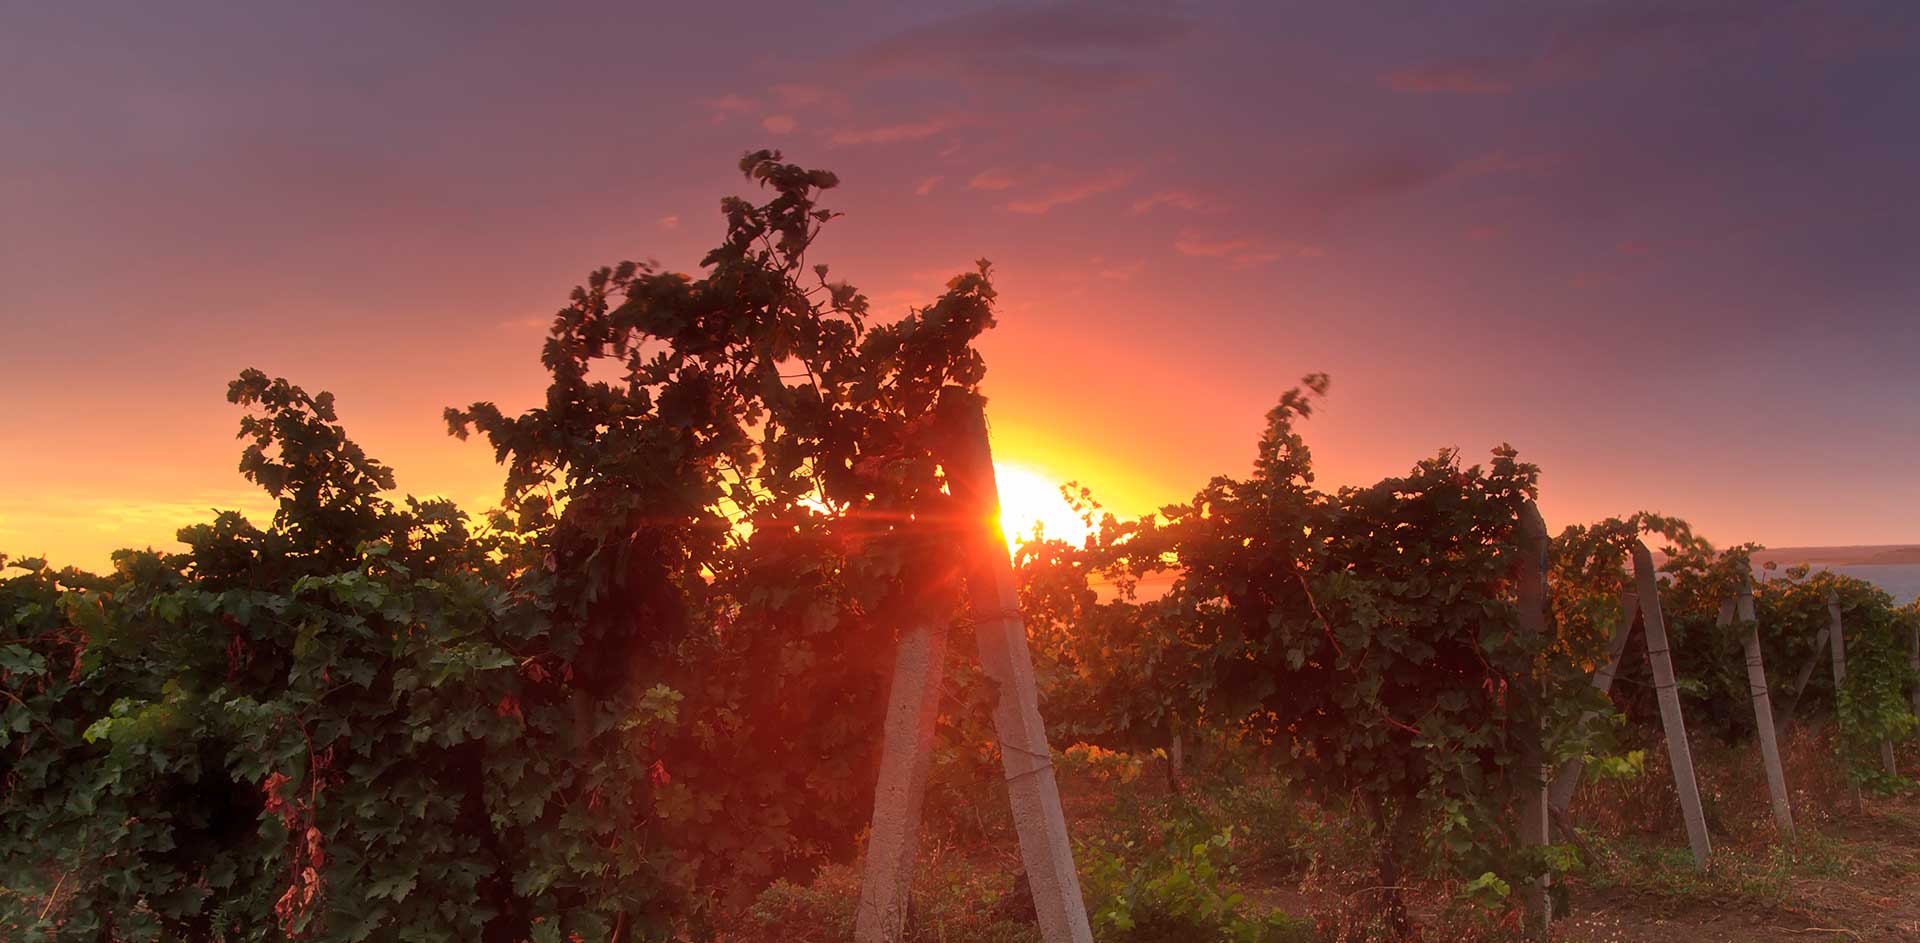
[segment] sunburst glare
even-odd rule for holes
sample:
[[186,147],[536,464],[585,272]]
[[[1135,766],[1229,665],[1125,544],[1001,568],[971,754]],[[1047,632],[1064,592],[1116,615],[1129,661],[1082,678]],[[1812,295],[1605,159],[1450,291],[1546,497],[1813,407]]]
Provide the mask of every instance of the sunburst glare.
[[1085,523],[1074,511],[1060,492],[1060,482],[1035,469],[1017,464],[995,462],[995,469],[1001,506],[1001,524],[1011,550],[1019,544],[1033,539],[1037,531],[1046,537],[1078,543],[1090,532]]

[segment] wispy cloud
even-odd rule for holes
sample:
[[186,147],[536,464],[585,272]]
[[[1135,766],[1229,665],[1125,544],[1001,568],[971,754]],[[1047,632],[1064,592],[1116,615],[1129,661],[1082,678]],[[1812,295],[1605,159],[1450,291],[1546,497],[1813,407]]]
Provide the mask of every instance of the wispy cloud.
[[1766,25],[1814,34],[1827,19],[1819,4],[1796,5],[1784,0],[1705,0],[1684,4],[1628,0],[1609,4],[1567,5],[1536,51],[1510,55],[1456,57],[1408,66],[1382,74],[1380,84],[1397,91],[1421,94],[1500,94],[1525,86],[1590,74],[1633,53],[1649,50],[1656,54],[1655,63],[1697,61],[1709,50]]
[[831,93],[819,86],[800,84],[783,83],[774,85],[770,90],[781,102],[789,106],[805,106],[817,104],[829,98]]
[[769,116],[763,119],[761,123],[763,128],[770,133],[777,135],[791,133],[797,126],[797,121],[791,116],[782,114]]
[[1132,213],[1141,214],[1160,206],[1166,206],[1186,210],[1198,210],[1206,204],[1198,197],[1188,192],[1179,190],[1164,190],[1137,201],[1133,204]]
[[1095,267],[1095,274],[1102,279],[1112,281],[1129,281],[1144,268],[1144,263],[1138,260],[1120,263],[1110,263],[1102,257],[1095,257],[1090,260]]
[[1109,169],[1083,179],[1058,185],[1037,197],[1011,201],[1005,206],[1009,211],[1025,214],[1044,214],[1058,206],[1079,202],[1101,194],[1115,190],[1131,181],[1135,175],[1135,171],[1123,169]]
[[1183,233],[1174,240],[1174,247],[1180,254],[1193,257],[1225,257],[1247,249],[1251,243],[1241,239],[1216,239],[1193,233]]
[[1445,178],[1456,170],[1456,165],[1442,153],[1412,147],[1397,147],[1342,156],[1316,178],[1309,177],[1298,192],[1291,210],[1309,223],[1318,224],[1343,213],[1418,191]]
[[1180,254],[1188,257],[1222,259],[1239,268],[1272,263],[1288,258],[1319,258],[1327,254],[1319,247],[1292,241],[1270,242],[1245,238],[1215,237],[1189,230],[1183,232],[1174,240],[1173,247]]
[[679,215],[668,215],[659,218],[658,223],[661,229],[671,230],[676,229],[679,225],[681,221]]
[[733,93],[729,93],[720,97],[701,99],[700,104],[710,110],[713,120],[718,122],[727,120],[731,116],[747,114],[759,109],[760,105],[756,100]]
[[997,168],[981,171],[969,180],[968,185],[970,189],[993,191],[1005,190],[1013,186],[1016,182],[1014,178],[1009,172]]
[[917,196],[925,196],[931,193],[938,184],[945,179],[943,175],[935,175],[923,179],[916,185],[915,192]]
[[951,116],[923,120],[837,131],[829,139],[835,145],[888,144],[916,141],[932,137],[959,126],[965,122]]

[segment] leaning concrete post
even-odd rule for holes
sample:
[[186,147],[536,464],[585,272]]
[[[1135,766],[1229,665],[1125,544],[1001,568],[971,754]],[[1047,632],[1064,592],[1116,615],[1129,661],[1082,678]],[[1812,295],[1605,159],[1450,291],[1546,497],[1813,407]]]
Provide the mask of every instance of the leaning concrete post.
[[1780,731],[1781,736],[1784,740],[1787,733],[1796,718],[1800,700],[1815,668],[1819,657],[1828,646],[1832,629],[1823,626],[1817,634],[1813,646],[1814,652],[1805,662],[1797,674],[1787,702],[1779,711]]
[[1737,617],[1745,626],[1744,649],[1752,704],[1776,822],[1783,837],[1791,839],[1795,836],[1790,801],[1781,763],[1759,639],[1750,580],[1743,573],[1737,595]]
[[1675,782],[1696,867],[1703,870],[1707,868],[1711,853],[1711,844],[1707,831],[1681,708],[1655,572],[1649,551],[1643,542],[1636,541],[1631,549],[1642,621],[1647,633],[1648,658],[1651,665]]
[[[1622,612],[1610,644],[1608,661],[1597,668],[1593,678],[1593,685],[1603,695],[1607,695],[1616,676],[1638,611],[1638,596],[1631,591],[1621,595]],[[1584,763],[1577,758],[1567,762],[1555,777],[1549,789],[1549,805],[1554,814],[1565,817],[1584,770]]]
[[898,644],[885,721],[884,738],[872,823],[866,851],[854,933],[855,943],[897,943],[903,934],[940,696],[947,637],[947,627],[920,625],[903,634]]
[[1081,894],[1038,701],[1036,682],[1007,549],[999,519],[999,504],[982,397],[950,386],[939,400],[947,443],[942,459],[951,492],[962,512],[970,516],[971,537],[965,541],[968,593],[983,671],[998,690],[993,714],[1021,852],[1033,896],[1043,943],[1091,943],[1092,935]]
[[[1840,692],[1844,685],[1847,672],[1846,659],[1846,647],[1842,615],[1837,594],[1830,591],[1827,602],[1830,619],[1829,634],[1833,667],[1836,717],[1838,713]],[[1897,769],[1891,741],[1882,741],[1880,745],[1881,761],[1886,772],[1890,775],[1897,775]],[[1857,807],[1861,799],[1859,788],[1856,784],[1853,788],[1853,797]]]
[[[1847,672],[1846,649],[1842,616],[1839,608],[1837,594],[1830,592],[1827,600],[1830,619],[1827,634],[1833,683],[1836,736],[1839,740],[1838,728],[1841,692],[1844,686]],[[1859,787],[1849,774],[1850,795],[1856,814],[1862,810],[1862,795]],[[1842,738],[1842,757],[1846,755]]]
[[[1512,691],[1515,725],[1521,732],[1521,754],[1519,765],[1521,819],[1518,837],[1524,846],[1543,847],[1550,842],[1548,781],[1549,765],[1543,742],[1542,679],[1527,677]],[[1548,640],[1547,591],[1546,575],[1550,542],[1544,521],[1536,505],[1529,500],[1521,507],[1518,532],[1517,619],[1519,633],[1544,645]],[[1529,885],[1524,901],[1532,934],[1544,939],[1552,920],[1549,874],[1543,873]]]
[[[1920,624],[1916,624],[1911,630],[1909,663],[1915,677],[1920,679]],[[1916,716],[1920,716],[1920,680],[1916,680],[1911,695],[1913,711]]]
[[1834,689],[1837,707],[1839,693],[1844,685],[1847,672],[1845,643],[1843,622],[1837,595],[1830,592],[1827,602],[1830,623],[1828,632]]

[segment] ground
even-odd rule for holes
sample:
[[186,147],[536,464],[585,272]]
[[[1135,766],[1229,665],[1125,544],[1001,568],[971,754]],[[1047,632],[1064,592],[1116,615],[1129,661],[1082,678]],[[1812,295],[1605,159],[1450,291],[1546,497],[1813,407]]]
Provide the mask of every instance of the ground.
[[1777,846],[1757,857],[1751,849],[1734,849],[1705,877],[1695,875],[1685,857],[1667,856],[1650,865],[1628,853],[1603,863],[1586,885],[1592,889],[1556,935],[1570,943],[1638,943],[1642,941],[1804,941],[1812,939],[1879,941],[1920,940],[1920,801],[1909,795],[1897,797],[1868,797],[1860,810],[1846,809],[1841,816],[1804,832],[1792,846]]
[[[1561,882],[1566,906],[1550,937],[1563,943],[1714,943],[1831,940],[1920,942],[1920,791],[1853,796],[1822,730],[1798,730],[1783,749],[1796,817],[1796,837],[1784,842],[1771,819],[1764,778],[1749,745],[1696,743],[1697,769],[1715,847],[1712,867],[1703,874],[1692,866],[1663,752],[1652,742],[1641,774],[1583,785],[1572,809],[1581,864]],[[1190,765],[1178,794],[1169,790],[1162,758],[1080,750],[1058,762],[1088,904],[1101,940],[1164,943],[1211,938],[1266,943],[1384,939],[1365,911],[1373,880],[1365,838],[1346,814],[1301,797],[1242,757],[1223,754]],[[973,794],[991,790],[992,778],[963,775],[963,763],[935,777],[908,939],[946,943],[1028,943],[1037,939],[1018,889],[1017,843],[1003,815]],[[732,941],[849,940],[858,864],[826,868],[807,883],[780,885],[733,922]],[[1429,861],[1428,873],[1405,889],[1419,939],[1455,943],[1523,940],[1518,912]],[[1920,769],[1920,741],[1902,747],[1903,769]]]

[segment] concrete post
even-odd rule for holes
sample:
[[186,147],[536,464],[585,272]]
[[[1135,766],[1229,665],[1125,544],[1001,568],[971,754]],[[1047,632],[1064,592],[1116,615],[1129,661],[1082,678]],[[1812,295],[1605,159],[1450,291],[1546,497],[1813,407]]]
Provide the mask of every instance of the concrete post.
[[[1610,644],[1608,661],[1596,669],[1592,684],[1603,695],[1607,695],[1616,676],[1638,612],[1638,596],[1631,591],[1621,595],[1622,612]],[[1584,763],[1577,759],[1568,761],[1554,778],[1549,791],[1549,805],[1554,814],[1565,817],[1584,770]]]
[[997,689],[994,717],[1020,847],[1034,899],[1042,943],[1091,943],[1092,935],[1081,894],[1039,704],[1034,672],[999,514],[999,504],[982,397],[951,386],[943,391],[939,405],[946,443],[942,458],[951,494],[967,520],[962,537],[967,563],[967,589],[983,671]]
[[1842,617],[1836,593],[1829,593],[1827,604],[1830,621],[1828,636],[1830,648],[1833,681],[1837,705],[1838,695],[1845,682],[1847,672],[1846,657],[1846,647]]
[[1781,739],[1785,738],[1796,718],[1800,700],[1815,668],[1819,657],[1828,646],[1832,629],[1823,626],[1817,634],[1813,646],[1814,652],[1805,662],[1797,674],[1787,702],[1780,710],[1778,715]]
[[[1827,602],[1830,619],[1829,634],[1833,667],[1836,716],[1838,711],[1839,696],[1847,675],[1846,658],[1846,647],[1842,615],[1837,594],[1830,591]],[[1880,745],[1881,762],[1888,775],[1897,775],[1897,768],[1891,742],[1883,740]],[[1860,805],[1861,797],[1859,788],[1856,784],[1853,788],[1853,796],[1856,806]]]
[[1781,763],[1759,639],[1750,580],[1743,574],[1737,594],[1737,618],[1746,625],[1743,642],[1752,704],[1776,822],[1783,837],[1790,840],[1795,836],[1790,800]]
[[[1911,631],[1909,664],[1915,676],[1920,676],[1920,624],[1916,624]],[[1920,716],[1920,681],[1915,681],[1911,696],[1913,711],[1916,716]]]
[[[1548,759],[1543,742],[1542,679],[1524,676],[1511,692],[1515,724],[1522,738],[1519,777],[1521,819],[1518,837],[1524,846],[1543,847],[1550,843]],[[1518,530],[1517,619],[1519,633],[1544,643],[1548,640],[1547,573],[1550,542],[1545,523],[1535,503],[1529,500],[1521,506]],[[1531,934],[1542,940],[1547,936],[1552,919],[1550,875],[1543,873],[1527,887],[1524,900]]]
[[872,824],[866,850],[854,934],[855,943],[897,943],[903,934],[938,710],[948,633],[946,626],[920,625],[905,633],[899,640],[884,729],[884,739]]
[[1710,860],[1711,849],[1681,708],[1655,572],[1649,551],[1643,542],[1636,541],[1632,548],[1636,584],[1643,624],[1647,633],[1648,655],[1654,677],[1671,766],[1696,867],[1705,871]]

